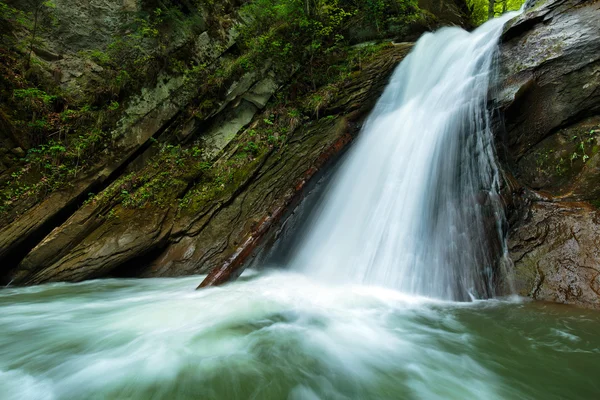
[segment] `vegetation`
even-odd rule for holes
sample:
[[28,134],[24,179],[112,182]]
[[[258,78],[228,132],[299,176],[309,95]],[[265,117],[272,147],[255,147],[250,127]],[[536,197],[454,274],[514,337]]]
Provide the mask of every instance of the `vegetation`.
[[468,0],[468,5],[472,20],[475,25],[480,25],[486,21],[500,15],[504,14],[505,12],[517,10],[524,4],[524,0]]
[[[243,7],[242,13],[249,16],[250,21],[242,30],[242,45],[249,51],[248,64],[256,63],[259,58],[271,58],[282,68],[294,68],[300,63],[308,62],[310,74],[315,63],[322,56],[345,46],[355,40],[400,36],[405,33],[410,23],[420,17],[415,0],[375,0],[363,1],[341,0],[256,0]],[[362,31],[362,36],[356,36],[357,25]]]
[[261,116],[238,136],[235,141],[216,158],[207,158],[200,140],[187,146],[180,144],[153,142],[158,154],[143,169],[120,179],[99,195],[90,199],[94,204],[111,207],[120,204],[122,208],[167,207],[177,203],[181,213],[195,213],[208,205],[224,201],[243,185],[269,156],[276,156],[285,149],[294,132],[302,123],[320,116],[327,117],[325,109],[339,97],[342,88],[355,74],[359,73],[361,66],[388,49],[389,43],[348,49],[329,55],[327,66],[316,70],[321,87],[314,92],[309,76],[299,75],[289,83],[288,89],[281,92],[275,97]]
[[[21,11],[0,0],[1,43],[0,52],[0,122],[10,127],[12,145],[19,147],[5,155],[3,161],[9,168],[0,177],[0,210],[7,210],[24,198],[39,198],[74,181],[90,167],[111,157],[113,142],[111,131],[127,106],[128,98],[144,87],[153,86],[161,73],[185,76],[185,89],[196,93],[185,115],[203,119],[217,107],[229,84],[248,71],[262,72],[267,64],[286,76],[292,76],[300,66],[305,70],[294,80],[293,91],[306,93],[319,87],[326,88],[311,95],[290,114],[308,113],[319,116],[319,110],[335,92],[335,86],[328,83],[347,77],[353,70],[336,62],[349,55],[348,44],[366,39],[401,36],[420,15],[415,0],[289,0],[254,0],[243,5],[239,11],[244,24],[237,27],[239,35],[237,48],[211,65],[196,61],[186,46],[175,48],[171,44],[181,37],[197,37],[206,24],[212,36],[226,40],[227,30],[234,26],[230,16],[240,4],[234,1],[218,2],[210,0],[147,0],[140,11],[125,17],[121,33],[105,48],[81,50],[77,56],[99,66],[96,78],[76,94],[60,84],[60,71],[35,55],[52,32],[56,23],[54,3],[38,0]],[[264,120],[265,132],[246,142],[238,159],[259,158],[265,148],[271,148],[284,141],[285,134],[276,131],[269,118]],[[165,153],[162,149],[161,160],[175,169],[192,153],[198,155],[199,149],[177,149],[179,159],[172,160],[172,148]],[[144,203],[138,200],[125,203],[131,205]],[[153,191],[156,185],[145,182]],[[353,28],[361,25],[360,33]]]
[[[24,199],[40,198],[85,176],[93,167],[113,160],[119,152],[112,133],[135,95],[143,88],[154,87],[163,76],[183,77],[182,92],[188,92],[192,100],[182,111],[181,122],[192,116],[203,122],[217,109],[231,84],[249,72],[260,74],[269,70],[289,81],[289,95],[277,98],[278,106],[236,140],[238,149],[227,163],[216,164],[205,156],[200,140],[186,145],[179,144],[175,132],[155,145],[156,155],[146,168],[118,184],[122,206],[139,207],[151,203],[160,205],[164,196],[203,182],[213,189],[203,189],[206,196],[239,181],[264,155],[285,145],[290,129],[304,119],[328,117],[324,111],[339,92],[341,83],[352,77],[370,56],[382,50],[381,46],[352,47],[355,43],[386,38],[405,38],[418,22],[431,16],[418,9],[416,0],[227,0],[144,0],[139,11],[123,14],[119,31],[108,45],[98,48],[86,48],[71,56],[94,67],[94,74],[76,81],[77,92],[63,82],[60,69],[37,55],[51,40],[57,22],[53,3],[37,0],[23,9],[17,9],[0,0],[1,43],[0,50],[0,123],[9,127],[11,149],[0,156],[5,169],[0,172],[0,211],[9,210]],[[191,43],[206,30],[220,45],[210,50],[223,55],[212,61],[199,59]],[[169,180],[174,183],[170,192],[164,183]]]
[[600,126],[592,126],[584,125],[583,127],[571,128],[559,132],[561,139],[560,144],[550,142],[534,153],[538,174],[539,173],[563,180],[568,180],[581,171],[592,157],[598,153],[597,139],[600,134]]

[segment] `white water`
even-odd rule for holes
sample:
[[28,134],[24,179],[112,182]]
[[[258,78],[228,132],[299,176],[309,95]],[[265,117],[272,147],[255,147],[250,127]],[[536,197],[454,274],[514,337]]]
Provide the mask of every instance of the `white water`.
[[456,28],[446,28],[424,35],[394,73],[389,84],[331,185],[313,219],[307,235],[292,258],[292,267],[326,281],[346,281],[387,286],[404,292],[444,299],[462,300],[493,296],[498,277],[493,277],[492,270],[501,268],[505,250],[502,234],[503,213],[498,194],[499,178],[495,162],[492,136],[489,125],[486,102],[497,43],[504,23],[517,13],[511,13],[487,23],[472,33]]
[[460,303],[431,300],[371,286],[323,284],[301,274],[284,271],[249,275],[225,287],[194,291],[200,277],[168,279],[90,281],[78,284],[53,284],[0,291],[0,400],[121,400],[180,399],[256,400],[375,399],[379,400],[468,399],[502,400],[509,399],[596,399],[600,389],[600,335],[600,313],[563,307],[495,300]]
[[[471,35],[452,28],[424,38],[399,70],[375,112],[317,219],[316,234],[308,239],[296,263],[316,276],[287,271],[249,272],[239,280],[224,287],[193,290],[203,277],[136,280],[117,279],[0,290],[0,400],[177,399],[308,399],[459,399],[598,399],[600,366],[600,313],[549,305],[525,303],[515,299],[466,302],[439,301],[370,284],[376,283],[426,295],[462,298],[467,291],[484,293],[490,281],[479,273],[479,258],[492,256],[479,250],[485,208],[493,211],[497,179],[484,106],[493,47],[502,21],[493,21]],[[474,200],[481,191],[491,204],[483,208]],[[464,235],[470,223],[476,237]],[[320,279],[323,275],[337,282],[334,286]],[[502,217],[492,215],[492,229]],[[354,282],[337,284],[343,276]]]

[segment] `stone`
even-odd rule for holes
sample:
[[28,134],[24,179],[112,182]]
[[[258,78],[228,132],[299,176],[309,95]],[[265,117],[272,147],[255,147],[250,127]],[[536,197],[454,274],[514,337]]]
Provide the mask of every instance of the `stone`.
[[514,260],[515,280],[519,294],[541,300],[600,309],[600,211],[584,203],[557,202],[536,202],[531,208],[525,220],[510,232],[509,249]]
[[498,85],[492,92],[492,101],[502,119],[497,121],[496,142],[505,181],[504,196],[510,228],[508,234],[509,251],[515,267],[515,284],[519,293],[536,299],[596,308],[600,308],[600,218],[596,206],[600,205],[600,156],[598,152],[600,140],[600,2],[580,0],[551,0],[532,3],[527,11],[507,24],[500,44]]
[[577,122],[585,118],[600,114],[600,30],[598,26],[600,3],[587,0],[555,0],[544,3],[541,8],[535,8],[510,22],[503,35],[499,60],[500,69],[498,95],[495,100],[503,110],[508,134],[504,143],[508,148],[513,160],[517,160],[557,129]]
[[17,148],[13,148],[11,151],[15,156],[20,157],[24,157],[26,154],[24,150],[20,147],[15,147]]
[[[44,237],[8,275],[14,284],[34,284],[51,281],[77,281],[118,273],[123,268],[150,253],[152,257],[136,271],[136,276],[176,276],[203,273],[215,268],[225,268],[228,277],[234,278],[253,249],[259,245],[264,236],[280,222],[280,218],[301,192],[303,186],[327,160],[347,145],[385,86],[388,77],[410,47],[390,47],[364,68],[363,72],[338,95],[340,99],[352,98],[351,104],[339,105],[332,117],[296,126],[293,140],[279,156],[265,157],[263,161],[254,165],[252,171],[237,190],[207,204],[200,210],[189,213],[183,212],[175,213],[175,204],[163,208],[150,206],[139,209],[124,209],[111,203],[93,202],[75,211],[70,218]],[[239,129],[239,125],[255,117],[256,104],[245,99],[245,91],[236,96],[242,101],[234,110],[245,104],[251,109],[253,115],[237,122],[229,120],[239,118],[237,114],[223,114],[224,121]],[[246,86],[259,105],[261,96],[265,96],[268,81]],[[181,198],[186,191],[193,189],[194,185],[182,183],[179,187],[172,187],[173,199]],[[2,235],[0,230],[0,240],[14,238],[13,234]],[[14,228],[23,226],[22,222],[8,226]],[[225,152],[221,157],[226,160],[230,153]]]
[[56,61],[61,59],[62,55],[53,52],[49,50],[34,46],[33,49],[34,53],[38,56],[44,60],[49,61]]

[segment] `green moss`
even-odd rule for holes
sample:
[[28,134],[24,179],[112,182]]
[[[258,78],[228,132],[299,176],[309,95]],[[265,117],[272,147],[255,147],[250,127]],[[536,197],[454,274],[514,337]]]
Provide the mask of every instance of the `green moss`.
[[597,135],[600,130],[590,129],[588,121],[570,128],[567,128],[543,142],[533,155],[539,173],[560,178],[572,177],[581,171],[590,158],[598,152],[597,139]]

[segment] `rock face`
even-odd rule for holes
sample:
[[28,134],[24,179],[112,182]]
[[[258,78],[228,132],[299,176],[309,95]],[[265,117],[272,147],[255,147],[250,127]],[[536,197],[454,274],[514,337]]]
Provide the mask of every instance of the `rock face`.
[[[1,79],[19,65],[23,56],[15,42],[32,40],[31,29],[15,20],[0,29],[0,38],[10,51],[0,53],[7,66],[0,66],[0,97],[14,99],[13,90],[22,83],[56,95],[54,101],[36,97],[34,111],[0,103],[0,257],[0,284],[33,284],[51,281],[77,281],[114,274],[126,276],[171,276],[206,272],[216,267],[226,267],[213,284],[232,276],[265,235],[285,216],[286,210],[298,200],[306,183],[352,140],[363,119],[383,89],[392,70],[407,53],[410,45],[347,47],[336,49],[317,65],[319,72],[302,65],[278,65],[276,60],[251,61],[243,44],[235,42],[246,17],[239,10],[246,0],[225,0],[217,2],[142,2],[133,0],[93,1],[55,0],[52,7],[38,8],[40,2],[9,0],[8,4],[30,19],[38,9],[45,29],[38,29],[30,65],[23,69],[23,79]],[[39,146],[21,126],[46,113],[59,140],[73,148],[78,139],[100,138],[83,147],[87,153],[62,154],[77,160],[69,169],[60,159],[35,166],[27,157]],[[399,41],[443,25],[467,25],[469,18],[465,0],[431,1],[420,2],[425,12],[414,10],[416,21],[402,22],[394,31]],[[64,167],[60,181],[50,184],[39,170],[55,164]],[[383,32],[365,32],[369,40],[381,40]],[[46,145],[48,132],[41,130],[41,144]],[[310,89],[306,79],[297,79],[297,75],[311,76]],[[362,42],[360,34],[349,43]],[[341,64],[328,66],[329,58]],[[78,162],[85,158],[85,168]]]
[[[144,276],[174,276],[203,273],[219,267],[222,272],[210,284],[221,283],[232,277],[268,231],[277,224],[291,204],[297,201],[305,184],[315,173],[348,144],[387,83],[387,79],[395,67],[411,48],[410,44],[386,46],[369,60],[364,60],[361,70],[354,73],[352,79],[342,84],[319,107],[318,118],[286,123],[286,142],[258,153],[239,175],[232,173],[231,184],[225,181],[207,201],[197,200],[208,187],[202,183],[202,169],[168,183],[166,204],[132,209],[122,205],[123,182],[117,181],[100,194],[100,199],[84,205],[40,241],[7,275],[12,284],[33,284],[51,281],[79,281],[109,274]],[[238,106],[247,102],[252,104],[252,112],[246,121],[237,123],[234,134],[222,139],[217,150],[208,149],[216,156],[213,169],[217,169],[235,163],[253,142],[243,142],[248,138],[254,138],[259,124],[271,114],[269,109],[254,118],[270,96],[279,86],[269,74],[265,80],[248,84],[229,100]],[[26,229],[29,225],[14,223],[4,229]],[[219,137],[209,126],[202,137]],[[149,173],[159,174],[163,166],[157,165],[155,172],[148,166]],[[229,122],[235,125],[235,112]],[[188,207],[181,207],[182,203],[194,203]],[[121,181],[130,184],[126,176]],[[14,238],[12,233],[4,237]]]
[[[354,138],[362,121],[382,91],[391,72],[410,49],[410,45],[378,47],[370,57],[359,61],[360,67],[343,71],[349,77],[334,85],[319,88],[305,103],[304,114],[271,100],[278,93],[294,94],[297,90],[287,77],[275,73],[268,60],[256,71],[245,73],[228,82],[220,95],[187,89],[183,74],[160,74],[127,99],[111,134],[116,150],[80,175],[69,187],[40,198],[27,198],[0,220],[0,283],[33,284],[51,281],[76,281],[105,276],[173,276],[211,272],[204,285],[219,284],[236,276],[254,250],[301,198],[307,183]],[[600,2],[588,0],[552,0],[536,3],[507,26],[501,42],[499,84],[492,96],[498,111],[497,147],[506,180],[505,197],[510,225],[509,249],[515,265],[515,283],[519,293],[538,299],[600,308],[600,17]],[[129,0],[85,2],[71,8],[72,0],[55,1],[60,23],[55,27],[54,40],[45,37],[46,48],[34,49],[35,56],[58,72],[52,78],[64,91],[95,84],[102,74],[102,66],[78,54],[87,48],[105,45],[114,34],[118,20],[136,11],[141,3]],[[173,52],[187,49],[194,62],[218,69],[224,59],[236,57],[235,29],[225,29],[215,36],[206,29],[204,18],[194,33],[170,44]],[[0,155],[2,174],[10,176],[12,163],[29,148],[0,111],[0,141],[7,144]],[[440,15],[440,23],[465,24],[463,0],[449,2],[420,1],[422,7]],[[89,193],[97,194],[92,200],[85,201]]]
[[500,57],[500,86],[497,90],[496,101],[504,121],[504,129],[498,129],[497,145],[508,183],[507,192],[508,215],[511,225],[509,236],[509,249],[515,264],[516,284],[520,294],[543,300],[600,308],[600,210],[600,66],[600,3],[596,1],[556,0],[535,3],[523,14],[508,24],[503,34]]
[[599,308],[600,286],[600,212],[584,203],[555,203],[539,201],[533,204],[526,219],[512,230],[509,245],[515,264],[517,290],[524,295],[528,295],[537,299]]

